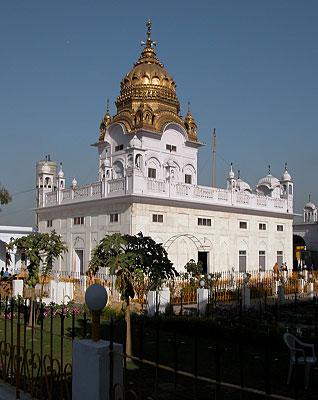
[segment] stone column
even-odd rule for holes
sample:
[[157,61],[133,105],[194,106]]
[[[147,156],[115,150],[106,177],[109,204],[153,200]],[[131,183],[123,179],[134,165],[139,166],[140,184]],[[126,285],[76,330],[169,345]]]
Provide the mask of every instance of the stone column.
[[75,340],[73,344],[72,377],[72,400],[110,400],[109,391],[110,393],[110,378],[112,375],[112,386],[118,385],[123,387],[123,357],[120,355],[123,351],[123,346],[117,343],[113,343],[113,365],[110,364],[111,359],[110,354],[110,342],[102,340],[95,342],[91,340]]

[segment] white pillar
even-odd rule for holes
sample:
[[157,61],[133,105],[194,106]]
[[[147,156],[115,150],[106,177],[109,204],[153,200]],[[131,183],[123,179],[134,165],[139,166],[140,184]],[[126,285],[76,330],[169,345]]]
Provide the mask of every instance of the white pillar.
[[307,285],[307,292],[310,298],[313,298],[314,296],[314,284],[313,282],[309,282]]
[[164,313],[167,306],[170,302],[170,292],[169,288],[165,288],[159,291],[149,291],[147,296],[147,300],[148,306],[147,304],[148,315],[151,316],[155,315],[157,306],[160,313]]
[[23,287],[24,281],[22,280],[16,280],[16,279],[12,281],[12,297],[16,297],[21,296],[23,297]]
[[303,279],[299,279],[300,290],[302,294],[304,292],[305,280]]
[[274,295],[277,296],[278,294],[278,289],[280,282],[277,280],[275,280],[273,291],[274,291]]
[[208,289],[204,289],[200,288],[198,289],[197,290],[197,301],[199,314],[205,314],[208,303],[209,290]]
[[245,308],[249,308],[251,306],[251,302],[250,289],[246,284],[244,284],[242,290],[242,306]]
[[[72,375],[72,400],[109,400],[110,380],[110,342],[102,340],[95,342],[91,340],[84,339],[74,341],[73,346]],[[117,384],[123,386],[123,360],[121,354],[123,351],[123,346],[117,343],[113,343],[113,387]]]

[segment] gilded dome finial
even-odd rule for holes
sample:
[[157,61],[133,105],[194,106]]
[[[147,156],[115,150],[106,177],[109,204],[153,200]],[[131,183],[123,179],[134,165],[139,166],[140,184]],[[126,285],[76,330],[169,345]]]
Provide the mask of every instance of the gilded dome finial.
[[147,46],[150,47],[151,47],[152,43],[151,36],[152,22],[150,18],[149,18],[146,24],[147,28]]
[[188,101],[188,111],[184,120],[186,129],[188,133],[189,139],[192,140],[196,141],[197,139],[197,126],[195,120],[192,115],[190,107],[190,101]]
[[105,135],[107,126],[110,124],[112,119],[110,114],[109,111],[109,99],[107,99],[106,106],[106,112],[102,121],[100,125],[100,133],[99,140],[103,140]]

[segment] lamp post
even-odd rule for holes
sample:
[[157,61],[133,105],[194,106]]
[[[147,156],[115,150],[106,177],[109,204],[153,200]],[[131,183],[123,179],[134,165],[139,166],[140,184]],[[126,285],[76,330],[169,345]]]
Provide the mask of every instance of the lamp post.
[[107,303],[108,297],[106,289],[102,286],[98,284],[93,284],[86,290],[85,297],[85,302],[92,314],[92,334],[91,339],[95,342],[99,341],[101,337],[100,330],[100,318],[101,312]]

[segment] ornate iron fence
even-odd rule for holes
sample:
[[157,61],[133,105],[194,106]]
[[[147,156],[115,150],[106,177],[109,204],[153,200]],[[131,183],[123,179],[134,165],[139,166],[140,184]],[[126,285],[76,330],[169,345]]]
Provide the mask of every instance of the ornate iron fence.
[[[6,297],[3,301],[0,296],[0,378],[15,386],[17,399],[22,391],[28,393],[35,399],[52,399],[71,400],[71,379],[72,375],[71,354],[72,341],[79,333],[75,326],[76,311],[62,308],[59,310],[22,299],[10,299]],[[81,336],[86,336],[87,328],[87,320],[84,312],[82,320]],[[69,319],[67,331],[65,327],[65,318]]]
[[[251,354],[251,357],[246,357],[246,345],[242,337],[229,349],[221,336],[214,335],[212,342],[203,338],[207,345],[205,350],[212,357],[202,356],[202,338],[194,332],[188,337],[175,331],[165,333],[157,323],[151,333],[143,322],[137,327],[134,338],[135,348],[132,355],[127,354],[124,345],[122,353],[114,352],[114,345],[116,324],[111,320],[109,333],[110,349],[109,400],[131,399],[136,400],[171,400],[178,399],[187,400],[204,399],[225,400],[260,400],[264,399],[291,400],[302,397],[297,395],[299,389],[278,390],[282,393],[273,393],[280,386],[272,384],[275,373],[272,367],[275,360],[268,337],[261,347],[262,353]],[[113,360],[122,356],[124,368],[123,384],[115,383]],[[249,371],[247,358],[252,359],[261,374],[254,386],[248,378]],[[230,379],[230,374],[224,370],[232,369],[230,364],[224,367],[231,351],[235,352],[236,364],[235,378]],[[193,362],[184,365],[183,352],[192,352],[191,357],[186,357]],[[294,395],[283,394],[286,392],[294,392]],[[204,365],[203,359],[208,361],[208,365]],[[316,397],[303,397],[310,399]]]

